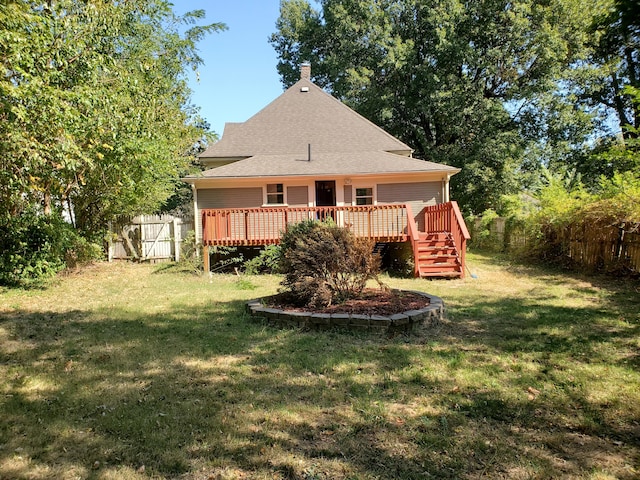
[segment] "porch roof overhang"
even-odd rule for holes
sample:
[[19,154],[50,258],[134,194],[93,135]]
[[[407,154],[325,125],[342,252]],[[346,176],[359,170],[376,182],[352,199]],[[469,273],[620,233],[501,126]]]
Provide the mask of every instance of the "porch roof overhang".
[[271,155],[257,155],[229,164],[207,170],[198,175],[189,176],[182,179],[186,182],[194,184],[204,180],[234,180],[273,177],[335,177],[356,176],[422,174],[441,174],[449,177],[459,172],[458,168],[387,152],[363,152],[331,153],[315,152],[311,151],[311,155],[305,154]]

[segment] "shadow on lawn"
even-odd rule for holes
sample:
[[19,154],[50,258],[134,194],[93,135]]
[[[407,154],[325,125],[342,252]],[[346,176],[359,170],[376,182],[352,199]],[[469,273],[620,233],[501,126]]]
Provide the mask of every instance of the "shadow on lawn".
[[[512,388],[524,391],[528,385],[546,381],[559,369],[558,356],[579,363],[604,362],[602,345],[627,346],[630,336],[640,334],[638,323],[614,324],[618,312],[599,307],[576,309],[548,306],[529,298],[458,305],[459,312],[432,338],[441,348],[431,349],[422,338],[383,339],[344,333],[304,333],[270,329],[248,321],[240,301],[195,308],[184,305],[144,317],[125,310],[72,311],[61,314],[17,312],[0,316],[0,328],[8,333],[0,348],[0,366],[8,375],[2,387],[0,431],[0,478],[83,477],[99,477],[104,468],[132,474],[144,464],[147,473],[170,477],[209,469],[231,468],[250,474],[291,479],[357,477],[399,478],[507,476],[535,471],[558,472],[557,458],[564,458],[563,474],[587,474],[605,457],[633,463],[639,449],[619,446],[638,441],[637,430],[623,428],[601,413],[607,408],[588,400],[583,388],[562,387],[561,392],[535,401],[505,396],[499,389],[477,384],[464,391],[451,391],[452,384],[422,374],[437,364],[454,376],[459,369],[490,369],[496,355],[534,354],[541,369],[509,376]],[[562,425],[562,416],[587,411],[588,425]],[[589,435],[578,455],[571,448],[575,434]]]
[[[498,301],[484,301],[477,297],[473,303],[457,304],[450,310],[454,329],[451,333],[461,339],[485,345],[505,353],[536,353],[543,362],[552,355],[572,356],[574,361],[590,363],[617,361],[620,366],[638,369],[636,339],[640,334],[640,315],[634,304],[640,305],[640,298],[631,297],[627,289],[612,292],[595,305],[578,308],[545,304],[543,300],[534,296],[527,298],[504,298]],[[608,345],[628,350],[632,355],[617,359],[611,357]]]

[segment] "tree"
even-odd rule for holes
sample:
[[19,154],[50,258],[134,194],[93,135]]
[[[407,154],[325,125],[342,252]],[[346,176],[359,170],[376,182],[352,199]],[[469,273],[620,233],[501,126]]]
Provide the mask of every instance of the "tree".
[[611,180],[615,174],[637,169],[638,133],[640,129],[640,104],[637,93],[640,89],[640,6],[636,0],[613,0],[604,3],[596,13],[588,30],[589,55],[584,62],[575,68],[565,85],[565,97],[570,99],[573,107],[592,114],[600,124],[582,136],[587,139],[583,148],[577,148],[564,159],[568,165],[593,192],[599,191],[602,176]]
[[593,52],[590,58],[591,62],[600,66],[599,75],[592,77],[590,82],[584,82],[583,95],[595,105],[614,111],[624,138],[637,138],[637,132],[640,127],[640,104],[633,101],[632,89],[640,89],[640,6],[637,0],[615,0],[609,9],[603,9],[594,21],[592,26]]
[[550,91],[561,92],[568,71],[587,58],[587,27],[592,24],[594,11],[609,0],[576,1],[496,0],[477,2],[454,0],[321,0],[321,11],[315,11],[306,0],[285,0],[271,41],[280,58],[278,69],[286,86],[297,80],[297,67],[301,61],[312,61],[314,81],[367,117],[416,149],[415,156],[464,168],[452,181],[452,193],[469,211],[480,212],[494,205],[502,194],[518,191],[523,186],[519,175],[532,139],[525,134],[528,120],[546,121],[550,118],[534,115]]
[[45,214],[68,207],[78,227],[86,232],[98,232],[114,215],[154,211],[172,192],[173,180],[189,162],[188,151],[202,134],[195,125],[198,120],[197,110],[187,106],[190,93],[185,80],[185,69],[202,63],[195,46],[204,35],[224,28],[224,24],[194,25],[205,16],[201,9],[179,17],[172,12],[170,3],[164,0],[144,0],[83,2],[78,0],[51,0],[44,2],[16,0],[0,2],[0,208],[5,214],[17,215],[30,205],[41,204]]
[[196,142],[191,145],[187,154],[190,159],[189,164],[179,172],[179,176],[173,179],[173,192],[170,197],[166,199],[160,208],[160,213],[168,213],[174,215],[184,215],[193,216],[193,191],[190,185],[181,180],[182,178],[202,172],[205,168],[199,161],[197,157],[200,153],[204,152],[209,144],[218,140],[217,134],[210,131],[210,124],[205,119],[194,123],[194,126],[201,132],[201,136]]
[[[617,175],[627,173],[637,176],[640,171],[640,129],[627,125],[622,128],[623,135],[604,141],[593,150],[590,155],[580,166],[580,170],[584,177],[589,179],[588,183],[592,185],[596,191],[600,189],[603,181],[612,179]],[[624,95],[629,97],[632,108],[630,110],[638,110],[640,106],[640,90],[627,85],[624,89]]]

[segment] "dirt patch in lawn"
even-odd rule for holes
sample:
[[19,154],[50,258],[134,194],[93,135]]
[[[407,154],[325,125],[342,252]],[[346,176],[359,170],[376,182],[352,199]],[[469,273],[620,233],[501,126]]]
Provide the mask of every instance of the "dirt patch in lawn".
[[430,304],[429,298],[412,292],[392,290],[370,289],[365,289],[359,298],[351,299],[341,303],[322,308],[314,308],[296,305],[290,293],[281,293],[265,299],[266,306],[282,310],[291,311],[335,314],[340,313],[352,314],[389,316],[411,310],[419,310],[426,307]]

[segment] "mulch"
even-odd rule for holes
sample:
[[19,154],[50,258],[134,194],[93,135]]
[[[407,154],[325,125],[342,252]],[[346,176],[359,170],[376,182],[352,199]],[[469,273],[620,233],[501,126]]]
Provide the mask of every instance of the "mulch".
[[284,310],[305,312],[312,311],[316,313],[340,313],[389,316],[411,310],[418,310],[429,305],[429,298],[411,292],[375,289],[365,289],[358,298],[350,299],[342,303],[333,305],[323,308],[298,307],[290,301],[288,294],[279,294],[264,300],[268,307]]

